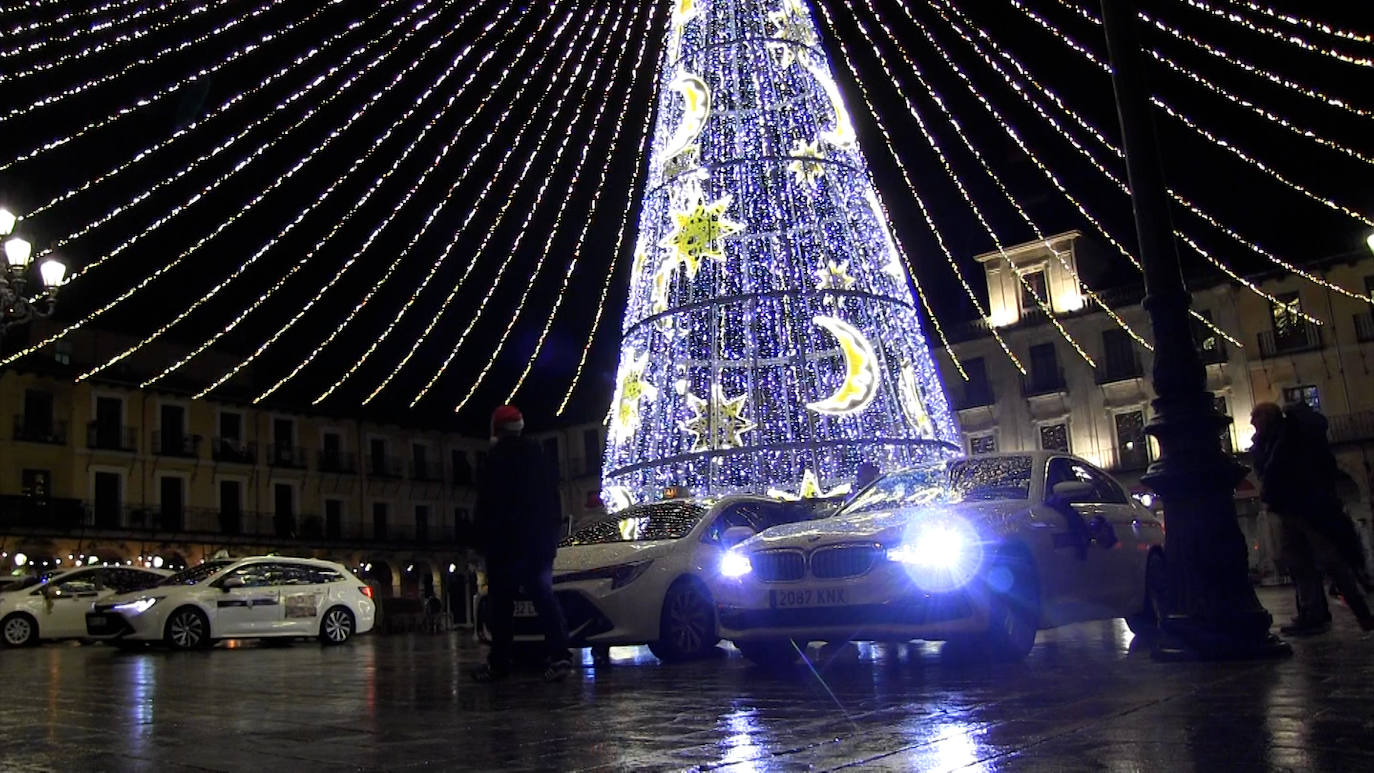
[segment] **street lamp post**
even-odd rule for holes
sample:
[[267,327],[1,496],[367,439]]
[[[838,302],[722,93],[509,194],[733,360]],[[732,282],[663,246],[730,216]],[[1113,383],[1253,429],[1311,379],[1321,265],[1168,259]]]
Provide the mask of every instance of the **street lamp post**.
[[59,261],[51,258],[42,262],[37,268],[42,293],[32,297],[26,295],[32,263],[32,249],[30,243],[13,232],[18,219],[7,210],[0,208],[0,237],[6,237],[3,246],[4,258],[3,269],[0,273],[0,345],[9,329],[52,315],[55,310],[58,291],[65,279],[66,266]]
[[1153,654],[1160,659],[1212,659],[1258,657],[1290,654],[1291,648],[1269,632],[1273,619],[1259,602],[1248,576],[1248,548],[1238,524],[1233,491],[1246,474],[1245,468],[1222,453],[1220,434],[1231,420],[1217,412],[1206,388],[1206,373],[1194,341],[1188,310],[1192,300],[1184,284],[1176,247],[1137,37],[1136,0],[1102,0],[1101,4],[1146,289],[1145,303],[1155,340],[1153,420],[1146,431],[1159,441],[1161,454],[1142,479],[1163,498],[1166,516],[1165,557],[1167,581],[1166,608]]

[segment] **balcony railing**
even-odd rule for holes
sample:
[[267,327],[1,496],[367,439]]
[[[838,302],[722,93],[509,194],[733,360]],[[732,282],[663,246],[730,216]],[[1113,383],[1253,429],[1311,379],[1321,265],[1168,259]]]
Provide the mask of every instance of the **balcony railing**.
[[19,495],[2,495],[0,499],[0,527],[51,528],[57,530],[67,530],[80,527],[85,521],[86,512],[80,500],[68,499],[31,497]]
[[1331,442],[1354,442],[1374,440],[1374,411],[1365,411],[1328,417],[1329,429],[1329,438]]
[[411,478],[416,481],[435,482],[443,481],[441,466],[437,463],[428,461],[422,462],[412,461],[410,467]]
[[1353,317],[1357,340],[1360,342],[1369,342],[1374,341],[1374,313],[1368,312],[1355,314]]
[[368,454],[366,468],[368,476],[376,478],[401,478],[403,474],[403,465],[400,459],[389,455]]
[[273,467],[303,469],[307,469],[307,453],[304,448],[296,446],[274,444],[267,447],[268,465]]
[[1322,348],[1321,330],[1315,325],[1304,323],[1298,323],[1281,330],[1263,331],[1257,335],[1261,358],[1272,358],[1285,355],[1316,350]]
[[67,422],[49,419],[37,419],[21,415],[14,416],[13,439],[17,441],[63,445],[67,443]]
[[1131,358],[1119,361],[1106,361],[1096,370],[1096,384],[1104,384],[1142,378],[1143,369],[1140,359],[1133,354]]
[[1215,339],[1204,345],[1200,344],[1198,347],[1199,355],[1204,365],[1208,365],[1225,363],[1228,358],[1226,347],[1221,341]]
[[317,455],[317,469],[321,472],[339,474],[356,474],[357,470],[356,456],[350,452],[333,450],[325,451],[321,450]]
[[995,398],[990,387],[984,385],[978,388],[967,384],[962,394],[956,401],[956,411],[995,405]]
[[191,458],[198,456],[199,444],[202,438],[198,435],[190,435],[178,432],[153,431],[152,436],[153,452],[157,455],[174,457]]
[[1022,392],[1025,397],[1030,397],[1068,391],[1062,368],[1048,373],[1032,371],[1031,375],[1021,377]]
[[248,443],[236,438],[215,437],[212,443],[212,458],[218,462],[253,465],[257,463],[257,446],[253,443]]
[[105,424],[98,422],[90,422],[87,427],[87,446],[91,449],[133,452],[137,450],[137,432],[132,428],[119,425]]

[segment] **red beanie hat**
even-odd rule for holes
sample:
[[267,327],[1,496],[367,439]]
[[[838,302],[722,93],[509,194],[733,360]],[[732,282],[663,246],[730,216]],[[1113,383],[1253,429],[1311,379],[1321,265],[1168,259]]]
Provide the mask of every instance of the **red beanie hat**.
[[502,431],[515,432],[523,431],[524,425],[523,416],[518,408],[512,405],[504,405],[497,408],[493,413],[491,419],[491,430],[493,437]]

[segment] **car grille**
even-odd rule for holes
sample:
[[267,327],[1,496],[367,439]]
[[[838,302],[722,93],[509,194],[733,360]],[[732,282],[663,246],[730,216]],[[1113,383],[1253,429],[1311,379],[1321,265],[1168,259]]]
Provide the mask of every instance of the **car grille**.
[[828,579],[853,577],[865,574],[870,570],[879,556],[881,549],[872,545],[854,545],[819,549],[810,556],[811,572],[814,577]]
[[804,572],[804,559],[801,553],[797,551],[766,551],[751,554],[749,557],[755,577],[766,582],[793,581],[802,579]]

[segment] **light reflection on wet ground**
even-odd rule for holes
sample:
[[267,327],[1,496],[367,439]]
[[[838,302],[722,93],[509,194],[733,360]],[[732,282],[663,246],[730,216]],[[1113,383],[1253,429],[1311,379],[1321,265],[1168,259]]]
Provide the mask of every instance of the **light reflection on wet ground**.
[[[643,648],[613,648],[605,664],[587,654],[578,673],[561,685],[545,685],[533,671],[495,686],[473,684],[463,675],[482,652],[460,636],[367,637],[340,649],[315,645],[221,647],[200,653],[120,652],[106,647],[65,644],[1,652],[0,770],[259,769],[701,769],[738,771],[847,768],[910,770],[1099,770],[1374,769],[1374,640],[1363,640],[1350,622],[1341,618],[1331,635],[1296,642],[1296,657],[1276,663],[1156,664],[1120,622],[1083,625],[1043,633],[1025,664],[985,665],[930,642],[809,649],[814,667],[773,673],[752,666],[727,644],[714,659],[674,666],[661,665]],[[1280,589],[1261,594],[1280,620],[1291,615],[1289,593]]]

